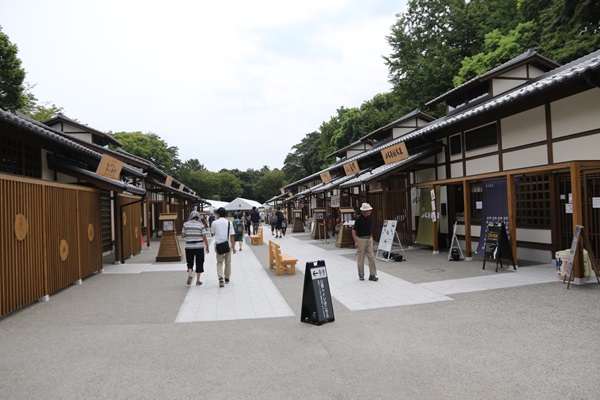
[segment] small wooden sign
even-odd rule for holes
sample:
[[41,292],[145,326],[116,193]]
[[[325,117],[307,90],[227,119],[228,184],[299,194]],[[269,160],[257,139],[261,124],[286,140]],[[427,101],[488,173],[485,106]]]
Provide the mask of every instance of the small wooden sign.
[[183,191],[185,187],[186,186],[182,183],[180,183],[179,190]]
[[357,174],[360,170],[359,166],[356,160],[354,160],[343,165],[346,176]]
[[118,180],[123,166],[123,162],[119,160],[108,155],[104,154],[101,159],[96,172],[98,175],[113,179]]
[[168,175],[165,181],[165,185],[169,187],[171,187],[173,182],[173,177],[169,176]]
[[381,150],[381,154],[386,165],[395,162],[403,160],[409,157],[408,151],[404,142],[401,142],[396,145]]
[[280,188],[280,194],[283,195],[285,194],[285,189],[284,188]]
[[331,181],[331,176],[329,171],[326,171],[322,173],[321,172],[320,176],[323,183],[326,183]]

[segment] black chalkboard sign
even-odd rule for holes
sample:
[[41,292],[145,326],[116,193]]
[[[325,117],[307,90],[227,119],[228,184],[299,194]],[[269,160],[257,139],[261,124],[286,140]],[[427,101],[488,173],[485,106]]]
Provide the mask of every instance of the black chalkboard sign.
[[514,269],[516,270],[515,262],[504,223],[489,223],[486,232],[484,254],[483,269],[485,269],[486,260],[496,261],[496,273],[498,270],[498,264],[503,267],[502,264],[502,258],[512,260]]
[[327,322],[331,322],[335,321],[332,301],[329,287],[327,271],[324,260],[320,260],[316,262],[307,262],[305,268],[303,296],[300,321],[303,322],[319,325]]

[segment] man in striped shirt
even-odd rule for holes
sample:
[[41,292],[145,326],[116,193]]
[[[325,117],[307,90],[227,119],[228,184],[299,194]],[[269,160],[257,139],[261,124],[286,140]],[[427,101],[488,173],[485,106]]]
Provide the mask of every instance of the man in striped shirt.
[[189,216],[189,220],[183,224],[182,236],[186,241],[185,252],[188,271],[187,285],[191,285],[193,277],[194,257],[196,262],[196,286],[202,285],[200,278],[202,272],[204,272],[204,250],[208,255],[209,251],[209,248],[206,235],[207,231],[204,225],[200,221],[200,214],[196,211],[192,211]]

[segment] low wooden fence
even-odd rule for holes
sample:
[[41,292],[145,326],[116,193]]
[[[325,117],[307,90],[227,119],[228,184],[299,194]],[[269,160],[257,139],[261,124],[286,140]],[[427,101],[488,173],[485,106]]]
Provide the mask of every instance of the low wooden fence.
[[66,287],[102,268],[102,250],[100,224],[100,195],[98,190],[3,174],[0,174],[0,316],[7,314]]

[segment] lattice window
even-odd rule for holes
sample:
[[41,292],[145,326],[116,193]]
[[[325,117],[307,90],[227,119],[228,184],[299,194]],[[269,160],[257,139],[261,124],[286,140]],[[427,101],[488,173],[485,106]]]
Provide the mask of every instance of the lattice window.
[[26,144],[18,140],[5,137],[0,137],[0,172],[7,173],[36,178],[41,178],[41,152],[40,148],[32,145]]
[[549,228],[551,225],[551,190],[550,177],[547,175],[528,175],[519,178],[516,190],[516,222],[518,227],[541,228]]

